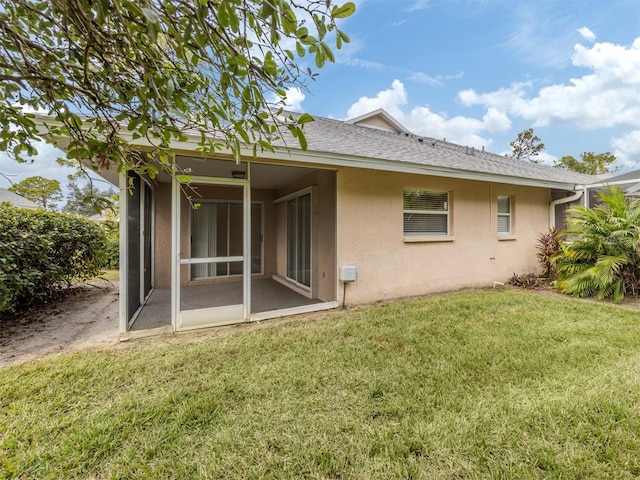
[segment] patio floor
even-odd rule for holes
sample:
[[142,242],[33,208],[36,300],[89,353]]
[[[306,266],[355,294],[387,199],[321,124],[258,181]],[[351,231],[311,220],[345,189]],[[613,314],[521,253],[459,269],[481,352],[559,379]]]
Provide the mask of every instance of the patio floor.
[[[251,287],[251,313],[259,313],[288,308],[316,304],[322,301],[309,299],[297,293],[283,285],[271,279],[252,280]],[[183,287],[181,293],[182,310],[188,310],[238,304],[242,303],[242,283],[238,282],[202,285],[194,285]],[[132,326],[130,331],[138,331],[162,327],[171,325],[171,292],[169,288],[154,290]]]

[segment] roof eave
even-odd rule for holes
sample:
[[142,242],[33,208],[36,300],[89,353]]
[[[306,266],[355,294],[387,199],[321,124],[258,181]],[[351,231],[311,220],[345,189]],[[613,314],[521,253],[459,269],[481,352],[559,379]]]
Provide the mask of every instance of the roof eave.
[[[557,189],[573,191],[580,185],[573,183],[521,177],[441,167],[391,160],[386,160],[325,152],[305,150],[292,147],[276,147],[274,152],[264,151],[260,153],[260,158],[267,160],[283,160],[307,163],[319,164],[336,167],[349,167],[403,173],[446,177],[499,183]],[[174,141],[171,146],[176,150],[198,153],[196,149],[199,138],[191,136],[185,141]],[[120,132],[131,145],[144,149],[152,146],[145,138],[134,139],[130,132]],[[253,148],[242,148],[241,154],[245,157],[253,157]],[[47,123],[57,124],[56,120],[47,119]],[[221,151],[221,154],[229,154],[230,152]],[[58,146],[64,149],[64,144]]]

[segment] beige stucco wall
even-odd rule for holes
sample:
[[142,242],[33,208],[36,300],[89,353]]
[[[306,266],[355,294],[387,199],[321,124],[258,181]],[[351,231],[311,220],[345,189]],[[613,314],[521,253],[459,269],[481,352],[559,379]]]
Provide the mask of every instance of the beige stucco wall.
[[[311,186],[316,187],[313,222],[313,239],[314,281],[316,297],[326,301],[337,300],[342,302],[342,286],[338,278],[339,266],[356,265],[359,280],[347,286],[347,304],[362,303],[474,286],[491,286],[494,281],[505,282],[514,272],[525,273],[537,270],[536,241],[539,234],[548,229],[549,189],[340,167],[337,172],[326,170],[316,170],[281,190],[252,190],[252,200],[264,201],[265,228],[264,275],[286,274],[286,204],[273,204],[275,199]],[[403,191],[406,187],[451,192],[452,240],[444,242],[406,242],[403,233]],[[155,286],[169,287],[171,266],[170,185],[162,184],[156,189],[155,246]],[[513,236],[508,240],[501,240],[497,233],[496,199],[499,194],[513,196]],[[187,252],[190,216],[188,205],[182,206],[182,249]],[[212,190],[205,197],[219,198],[220,193]]]
[[171,277],[171,243],[172,239],[171,228],[171,184],[160,183],[154,191],[155,204],[154,217],[154,284],[155,288],[169,288]]
[[[344,168],[337,172],[338,269],[341,265],[356,265],[358,274],[357,282],[347,285],[346,299],[348,304],[368,302],[448,290],[471,286],[490,286],[495,281],[505,282],[514,272],[523,273],[534,271],[538,268],[536,257],[536,240],[539,234],[548,229],[549,189],[415,175]],[[452,214],[452,241],[409,243],[405,242],[403,234],[403,191],[406,187],[451,192]],[[513,195],[513,212],[514,234],[510,240],[498,240],[496,201],[497,195]],[[342,289],[338,298],[342,302]]]

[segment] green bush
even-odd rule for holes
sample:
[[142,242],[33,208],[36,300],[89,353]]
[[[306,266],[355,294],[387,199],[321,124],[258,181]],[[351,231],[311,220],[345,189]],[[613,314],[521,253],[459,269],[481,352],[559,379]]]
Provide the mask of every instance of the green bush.
[[106,238],[101,228],[93,222],[78,216],[38,210],[22,209],[6,203],[0,205],[0,312],[13,311],[18,307],[29,304],[35,300],[44,300],[60,289],[70,286],[74,282],[89,279],[99,274],[105,263]]
[[621,301],[626,295],[637,297],[640,293],[640,201],[626,197],[620,188],[615,186],[598,193],[601,202],[594,208],[576,207],[570,210],[568,220],[569,229],[564,235],[566,239],[561,246],[561,250],[555,258],[558,275],[557,287],[561,292],[580,297],[610,298],[615,301]]
[[106,237],[105,260],[105,268],[115,270],[119,268],[119,222],[116,220],[108,220],[103,222],[101,226],[104,232]]

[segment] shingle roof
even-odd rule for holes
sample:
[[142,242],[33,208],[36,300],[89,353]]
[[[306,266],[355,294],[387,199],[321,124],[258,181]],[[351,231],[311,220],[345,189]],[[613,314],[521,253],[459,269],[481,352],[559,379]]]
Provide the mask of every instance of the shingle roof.
[[17,207],[26,208],[39,208],[39,205],[21,196],[14,193],[3,188],[0,188],[0,203],[4,202],[8,202]]
[[[396,133],[348,123],[343,121],[319,117],[314,117],[315,121],[303,125],[309,151],[390,161],[428,167],[453,169],[459,171],[520,178],[538,181],[582,185],[596,182],[597,177],[511,158],[475,149],[472,155],[470,148],[441,140],[402,133]],[[288,146],[297,145],[295,140],[285,139]]]

